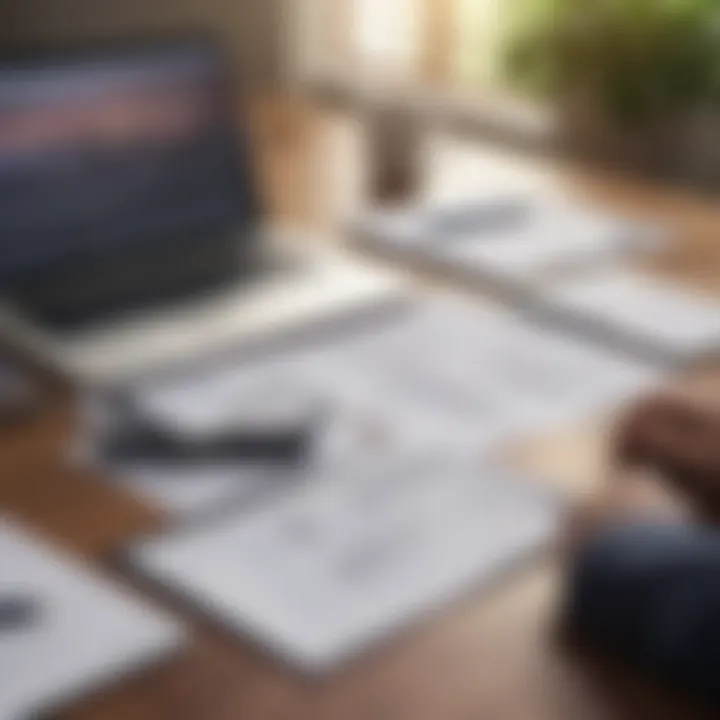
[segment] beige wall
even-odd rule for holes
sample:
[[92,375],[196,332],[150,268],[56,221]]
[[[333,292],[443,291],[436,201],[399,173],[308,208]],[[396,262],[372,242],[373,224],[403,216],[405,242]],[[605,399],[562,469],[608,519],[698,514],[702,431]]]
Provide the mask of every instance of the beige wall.
[[143,33],[162,32],[198,27],[216,32],[231,54],[244,85],[251,89],[274,87],[285,80],[286,24],[287,20],[282,10],[285,0],[14,0],[11,6],[9,0],[0,0],[0,44],[59,42]]

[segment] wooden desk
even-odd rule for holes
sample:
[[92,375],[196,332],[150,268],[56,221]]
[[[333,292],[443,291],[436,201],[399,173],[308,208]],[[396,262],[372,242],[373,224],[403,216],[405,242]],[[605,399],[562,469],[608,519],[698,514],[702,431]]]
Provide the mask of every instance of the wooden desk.
[[[597,687],[547,639],[558,583],[549,557],[510,577],[482,597],[467,597],[396,641],[330,678],[312,682],[279,665],[248,642],[232,638],[181,610],[193,631],[193,640],[182,655],[142,677],[106,691],[62,715],[70,720],[524,720],[693,717],[686,710],[639,691],[616,694]],[[58,543],[100,564],[127,538],[158,526],[161,514],[86,474],[64,467],[63,444],[75,425],[69,391],[48,382],[46,407],[32,421],[0,436],[0,510],[11,512]],[[297,107],[263,103],[254,112],[259,158],[271,205],[279,216],[328,229],[362,196],[356,128],[349,119]],[[579,174],[571,168],[534,163],[479,145],[465,145],[440,136],[435,140],[448,151],[437,155],[430,180],[441,191],[454,183],[488,182],[495,171],[566,185],[611,205],[657,216],[678,229],[680,241],[657,265],[659,271],[679,273],[693,282],[712,286],[720,276],[720,243],[716,248],[711,235],[720,215],[710,204],[678,193],[649,189],[611,178]],[[521,462],[548,470],[558,469],[568,492],[591,489],[603,472],[602,421],[508,451]]]

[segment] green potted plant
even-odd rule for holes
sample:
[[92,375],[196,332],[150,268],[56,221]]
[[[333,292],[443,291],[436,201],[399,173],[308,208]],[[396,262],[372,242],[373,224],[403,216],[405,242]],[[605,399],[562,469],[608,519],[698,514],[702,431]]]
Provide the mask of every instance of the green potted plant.
[[720,0],[514,0],[504,65],[513,83],[556,103],[563,138],[572,150],[595,155],[653,173],[680,173],[687,164],[686,154],[697,123],[713,114],[720,103]]

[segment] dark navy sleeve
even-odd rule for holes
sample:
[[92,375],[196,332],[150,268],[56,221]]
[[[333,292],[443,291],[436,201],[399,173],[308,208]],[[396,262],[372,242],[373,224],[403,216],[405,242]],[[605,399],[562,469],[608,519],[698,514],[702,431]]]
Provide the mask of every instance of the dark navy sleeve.
[[567,610],[569,624],[582,638],[649,672],[678,689],[700,694],[709,699],[720,699],[720,531],[700,527],[638,523],[613,527],[594,537],[579,555],[570,576]]

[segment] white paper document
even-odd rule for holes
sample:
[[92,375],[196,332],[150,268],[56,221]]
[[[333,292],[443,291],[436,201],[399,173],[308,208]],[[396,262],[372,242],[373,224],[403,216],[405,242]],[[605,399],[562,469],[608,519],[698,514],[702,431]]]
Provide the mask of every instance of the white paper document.
[[418,208],[374,212],[357,222],[356,231],[361,243],[399,255],[425,260],[446,270],[459,272],[466,278],[475,277],[480,284],[493,280],[521,287],[549,281],[561,273],[613,262],[631,254],[652,250],[660,245],[662,238],[659,230],[635,221],[611,216],[581,205],[549,198],[512,196],[506,193],[477,198],[477,202],[439,208]]
[[182,630],[173,620],[133,594],[31,536],[14,523],[0,518],[0,717],[4,720],[25,720],[40,714],[61,711],[65,705],[158,661],[179,648],[183,638]]
[[342,483],[330,476],[251,517],[230,518],[209,528],[143,542],[130,553],[137,569],[238,633],[248,634],[305,671],[326,671],[473,586],[486,582],[514,562],[540,549],[553,534],[558,508],[554,498],[502,471],[465,459],[424,455],[358,464]]
[[258,402],[258,388],[293,388],[327,408],[307,468],[278,480],[248,468],[202,468],[177,474],[154,469],[115,468],[119,481],[150,497],[172,514],[191,514],[212,504],[221,504],[246,492],[285,490],[295,482],[308,482],[332,468],[340,475],[367,456],[378,456],[433,447],[449,452],[467,449],[487,455],[501,442],[539,432],[550,432],[589,413],[604,410],[647,389],[658,376],[642,364],[630,362],[558,333],[545,331],[506,312],[480,308],[468,300],[444,296],[431,298],[405,313],[362,328],[253,362],[228,366],[139,390],[144,403],[156,416],[186,414],[188,423],[212,424],[214,413],[222,419],[247,396]]
[[669,282],[626,271],[608,271],[566,282],[546,291],[543,295],[541,305],[555,312],[557,317],[575,321],[572,326],[589,333],[600,332],[621,342],[630,350],[668,362],[685,362],[705,359],[720,352],[720,299],[683,289]]

